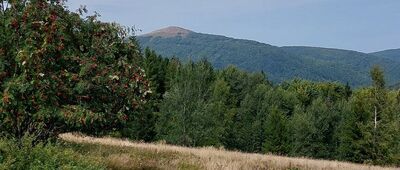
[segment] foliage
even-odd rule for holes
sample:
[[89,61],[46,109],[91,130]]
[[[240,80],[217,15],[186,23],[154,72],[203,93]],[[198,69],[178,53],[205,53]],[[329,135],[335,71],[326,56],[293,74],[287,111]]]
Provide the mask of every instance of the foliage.
[[0,28],[3,36],[0,41],[0,90],[2,99],[0,103],[0,129],[13,137],[21,138],[25,132],[35,134],[38,140],[53,136],[63,131],[78,130],[90,133],[103,133],[123,125],[141,105],[145,101],[148,90],[148,84],[143,71],[138,65],[141,59],[140,51],[134,39],[127,39],[131,32],[114,23],[104,23],[97,20],[97,16],[89,16],[85,18],[81,15],[66,10],[62,1],[31,0],[31,1],[8,1],[9,8],[3,8],[1,15],[2,26]]
[[378,89],[382,89],[385,88],[385,82],[383,74],[384,74],[382,69],[378,66],[375,66],[371,69],[370,74],[370,75],[373,81],[373,86]]
[[317,98],[307,109],[303,110],[298,110],[298,113],[293,117],[291,125],[292,125],[292,135],[291,135],[293,143],[292,154],[294,155],[298,155],[328,159],[334,157],[337,146],[337,142],[336,133],[338,124],[341,120],[340,114],[345,106],[340,102],[333,104],[325,102],[322,98]]
[[99,162],[89,157],[84,157],[80,154],[76,152],[71,149],[64,149],[61,145],[57,144],[49,144],[45,145],[41,143],[33,147],[31,144],[34,139],[25,135],[22,140],[21,146],[18,146],[16,141],[3,139],[0,139],[0,169],[80,169],[84,170],[89,169],[105,169],[105,167]]
[[215,125],[219,122],[213,122],[219,115],[209,115],[205,107],[210,95],[210,87],[214,77],[212,68],[210,64],[206,62],[201,62],[197,63],[192,63],[179,67],[174,78],[171,83],[173,83],[171,90],[166,93],[161,108],[163,114],[160,114],[157,128],[158,132],[159,138],[164,138],[169,142],[190,146],[205,145],[202,143],[208,143],[208,141],[204,141],[212,130],[209,125]]
[[[264,73],[248,73],[231,66],[221,70],[212,70],[208,63],[203,62],[183,64],[176,60],[168,64],[166,74],[168,78],[164,80],[167,88],[162,99],[155,125],[156,129],[157,140],[165,140],[169,143],[174,144],[193,146],[222,146],[229,149],[251,152],[260,152],[294,156],[304,156],[325,159],[335,159],[363,163],[399,165],[400,129],[399,118],[400,112],[398,92],[385,89],[384,85],[383,72],[376,68],[372,68],[371,78],[375,85],[371,87],[353,90],[347,85],[336,83],[317,83],[299,79],[284,82],[280,85],[271,85]],[[374,128],[375,107],[376,111],[377,128]]]
[[289,136],[288,129],[289,131],[287,120],[288,122],[287,117],[281,110],[276,107],[275,107],[270,110],[270,114],[267,116],[264,138],[265,136],[265,141],[263,144],[263,151],[267,153],[283,154],[287,154],[289,150],[289,139],[288,141]]
[[165,92],[167,88],[167,68],[169,65],[169,60],[161,57],[151,50],[146,48],[144,52],[144,56],[141,62],[141,65],[146,72],[146,77],[149,82],[149,86],[151,90],[148,96],[147,102],[140,108],[134,112],[129,120],[127,121],[125,126],[121,132],[123,136],[138,140],[151,141],[155,139],[156,135],[155,127],[155,123],[157,119],[157,114],[160,110],[160,106]]

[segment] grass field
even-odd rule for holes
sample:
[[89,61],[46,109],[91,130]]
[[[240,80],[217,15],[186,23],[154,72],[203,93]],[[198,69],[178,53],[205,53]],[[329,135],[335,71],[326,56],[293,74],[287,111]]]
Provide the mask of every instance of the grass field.
[[66,142],[66,146],[74,149],[91,158],[97,159],[101,162],[105,163],[108,168],[113,169],[224,169],[228,170],[243,169],[334,169],[395,169],[397,168],[381,167],[334,161],[318,160],[302,158],[293,158],[270,155],[243,153],[208,147],[202,148],[192,148],[176,146],[159,143],[139,143],[113,138],[97,138],[68,133],[60,135],[60,138]]

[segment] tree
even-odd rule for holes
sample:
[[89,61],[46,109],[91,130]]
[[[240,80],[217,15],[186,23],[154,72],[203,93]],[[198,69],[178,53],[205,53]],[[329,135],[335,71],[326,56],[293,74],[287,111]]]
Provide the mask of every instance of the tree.
[[153,96],[160,100],[167,89],[166,85],[167,81],[166,75],[167,77],[167,69],[169,61],[170,60],[159,55],[157,55],[155,51],[145,47],[143,63],[143,68],[146,72],[147,79],[151,82],[150,85],[153,92],[157,96]]
[[235,137],[234,138],[236,145],[237,149],[249,152],[262,152],[262,146],[265,140],[265,130],[264,132],[266,116],[268,113],[269,103],[265,103],[268,90],[270,87],[264,84],[258,84],[254,89],[248,93],[242,102],[238,111],[233,120],[235,125],[234,128]]
[[345,86],[345,91],[346,99],[349,99],[351,97],[352,93],[351,87],[350,86],[348,82],[347,82]]
[[160,104],[167,89],[167,74],[169,62],[169,59],[168,59],[156,54],[156,52],[147,48],[144,51],[144,56],[141,62],[141,67],[145,70],[146,74],[146,78],[149,82],[151,92],[148,96],[147,102],[140,108],[134,112],[124,128],[121,132],[123,136],[128,137],[132,139],[138,140],[151,141],[155,139],[156,135],[155,125],[157,120],[157,113],[160,112]]
[[290,150],[289,133],[289,118],[293,116],[295,109],[296,105],[299,105],[300,103],[295,94],[289,91],[284,90],[280,86],[275,88],[271,88],[266,95],[266,99],[265,102],[268,106],[268,113],[266,117],[265,130],[265,141],[263,145],[263,152],[269,152],[279,154],[288,154]]
[[267,153],[283,154],[287,154],[289,150],[289,145],[288,140],[289,136],[288,131],[288,123],[286,115],[279,108],[275,106],[270,109],[265,125],[265,141],[263,144],[263,151]]
[[262,73],[248,73],[241,70],[233,66],[228,66],[228,67],[222,70],[219,74],[220,77],[226,82],[227,82],[230,87],[230,90],[231,94],[229,98],[229,103],[231,107],[239,107],[241,102],[243,101],[245,97],[250,91],[254,90],[254,86],[258,85],[259,84],[264,84],[271,85],[268,81],[266,75]]
[[1,131],[19,139],[26,133],[35,134],[38,140],[45,139],[70,130],[79,130],[89,133],[101,133],[121,127],[141,104],[145,102],[149,87],[143,71],[137,64],[141,57],[137,45],[133,39],[129,39],[130,31],[116,24],[104,23],[97,20],[97,16],[89,16],[84,19],[78,14],[65,9],[62,1],[30,0],[32,1],[9,1],[10,8],[5,9],[1,15],[2,20],[7,22],[0,27],[2,33],[0,52],[1,68],[0,72],[1,78],[0,89],[2,99],[0,103],[1,122],[0,127]]
[[210,87],[211,96],[207,103],[205,107],[204,118],[202,119],[209,128],[204,129],[199,129],[203,136],[198,143],[202,146],[222,146],[225,139],[224,138],[227,133],[226,128],[230,126],[231,120],[231,113],[228,108],[228,104],[230,92],[230,88],[224,80],[220,79],[216,79]]
[[355,162],[380,164],[387,163],[398,162],[399,160],[398,155],[393,152],[399,146],[398,142],[392,142],[398,139],[399,132],[397,128],[394,127],[398,126],[398,121],[394,121],[398,115],[395,95],[390,96],[384,86],[384,78],[382,70],[378,67],[374,67],[371,71],[371,78],[373,81],[373,88],[368,88],[360,89],[355,92],[350,101],[352,111],[346,116],[340,130],[340,145],[338,150],[341,159]]
[[373,82],[373,87],[381,89],[385,88],[385,83],[383,70],[378,66],[374,66],[374,68],[373,66],[370,72],[370,75]]
[[188,146],[197,146],[202,145],[201,139],[208,134],[209,129],[215,128],[208,123],[214,121],[217,115],[210,115],[210,117],[205,113],[207,102],[210,96],[210,86],[214,80],[215,77],[210,63],[204,61],[196,63],[189,63],[178,68],[175,75],[171,81],[171,88],[165,93],[165,99],[162,104],[156,127],[159,139],[164,139],[170,143]]
[[340,121],[340,113],[343,107],[340,105],[332,105],[321,98],[318,98],[312,103],[310,107],[306,108],[305,110],[300,108],[296,110],[296,112],[291,122],[293,148],[292,149],[292,154],[297,156],[302,155],[319,158],[324,158],[326,159],[335,156],[335,153],[337,145],[336,129]]
[[346,115],[344,115],[344,120],[342,125],[340,125],[339,136],[340,138],[339,155],[341,155],[341,159],[362,163],[370,162],[374,162],[378,159],[386,159],[387,157],[385,154],[388,148],[383,148],[379,147],[380,144],[386,140],[382,134],[384,126],[378,126],[377,129],[374,128],[375,124],[374,120],[375,114],[375,104],[374,93],[372,89],[361,89],[356,91],[351,100],[350,99],[351,111]]

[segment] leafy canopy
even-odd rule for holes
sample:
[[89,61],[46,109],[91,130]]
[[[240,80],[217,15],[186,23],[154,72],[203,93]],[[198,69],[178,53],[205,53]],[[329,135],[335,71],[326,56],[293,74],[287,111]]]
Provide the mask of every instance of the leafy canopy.
[[137,44],[133,38],[128,38],[132,33],[131,29],[124,28],[114,23],[104,23],[99,21],[96,15],[83,17],[84,8],[80,9],[78,14],[67,10],[63,1],[32,0],[24,1],[2,1],[0,20],[0,98],[0,130],[12,136],[20,138],[26,133],[35,134],[38,139],[43,139],[68,130],[79,130],[92,133],[102,132],[119,127],[130,118],[131,114],[146,101],[146,94],[150,92],[144,72],[138,65],[141,59],[141,55]]

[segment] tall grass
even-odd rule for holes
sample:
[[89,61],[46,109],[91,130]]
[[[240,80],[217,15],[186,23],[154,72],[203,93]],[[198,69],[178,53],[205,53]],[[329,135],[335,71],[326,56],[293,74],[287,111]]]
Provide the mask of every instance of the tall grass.
[[32,145],[32,138],[26,136],[19,142],[13,139],[0,138],[0,170],[5,169],[5,170],[14,169],[18,170],[21,169],[62,169],[87,170],[94,169],[92,170],[106,169],[106,167],[100,162],[90,157],[85,157],[71,149],[65,148],[61,145],[57,143],[48,143],[46,144],[40,143],[36,145]]
[[[334,161],[318,160],[303,158],[292,158],[279,156],[237,152],[209,147],[197,148],[192,148],[169,145],[161,143],[141,143],[107,137],[105,138],[96,138],[68,133],[60,135],[61,139],[69,142],[83,144],[87,147],[93,147],[87,152],[94,151],[100,152],[103,151],[102,155],[108,155],[103,152],[110,152],[111,147],[114,153],[107,156],[108,166],[111,166],[115,169],[125,169],[121,166],[132,168],[136,166],[147,167],[166,169],[224,169],[228,170],[245,169],[326,169],[368,169],[372,170],[377,169],[397,169],[395,168],[374,166]],[[147,153],[147,158],[143,158],[142,162],[138,161],[139,158],[134,156],[140,151],[142,155]],[[118,150],[125,150],[121,153],[118,153]],[[131,149],[135,151],[126,152]]]

